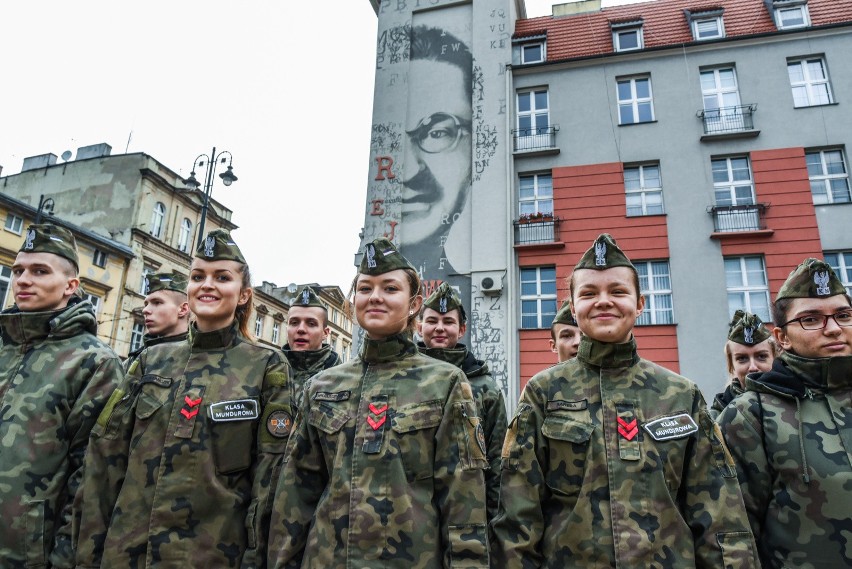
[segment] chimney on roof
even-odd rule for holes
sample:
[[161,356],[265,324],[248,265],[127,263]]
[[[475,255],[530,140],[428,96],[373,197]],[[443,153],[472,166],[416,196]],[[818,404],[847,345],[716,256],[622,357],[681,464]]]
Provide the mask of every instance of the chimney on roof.
[[50,153],[24,158],[21,172],[27,171],[55,165],[57,161],[57,155]]
[[584,13],[595,12],[599,12],[601,9],[601,0],[580,0],[561,4],[554,4],[552,7],[552,16],[556,17],[567,16],[571,16]]
[[104,143],[96,144],[77,148],[76,160],[109,156],[111,152],[111,145]]

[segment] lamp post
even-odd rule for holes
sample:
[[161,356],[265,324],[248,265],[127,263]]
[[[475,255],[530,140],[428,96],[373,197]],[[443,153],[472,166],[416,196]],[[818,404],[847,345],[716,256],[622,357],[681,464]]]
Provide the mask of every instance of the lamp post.
[[42,216],[43,214],[52,215],[54,214],[54,210],[55,204],[53,198],[49,198],[45,199],[43,193],[40,197],[37,212],[35,218],[35,224],[41,223]]
[[199,155],[194,161],[190,177],[184,181],[185,185],[193,190],[198,189],[201,185],[196,177],[195,167],[204,167],[206,162],[207,168],[205,176],[201,218],[198,229],[198,236],[196,247],[200,247],[203,239],[206,220],[215,172],[219,163],[223,164],[227,161],[227,170],[219,175],[224,185],[229,186],[238,179],[232,170],[232,154],[226,150],[216,153],[216,149],[214,146],[210,155],[204,154]]

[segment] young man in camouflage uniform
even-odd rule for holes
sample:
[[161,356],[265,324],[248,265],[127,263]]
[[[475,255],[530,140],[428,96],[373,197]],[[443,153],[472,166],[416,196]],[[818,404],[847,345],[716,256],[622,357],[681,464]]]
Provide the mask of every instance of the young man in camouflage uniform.
[[147,276],[146,295],[142,312],[145,321],[146,333],[141,347],[130,354],[125,362],[125,369],[129,369],[131,365],[145,348],[162,343],[186,341],[190,314],[186,293],[187,281],[185,276],[174,271],[170,273],[157,273]]
[[78,259],[74,237],[67,229],[50,224],[29,226],[23,244],[12,267],[12,287],[16,305],[0,314],[0,470],[0,565],[4,568],[33,567],[74,568],[74,554],[72,542],[72,507],[81,482],[84,454],[95,419],[123,376],[120,358],[97,338],[97,322],[91,303],[78,297]]
[[293,382],[295,393],[295,408],[301,401],[302,393],[307,380],[319,372],[339,364],[341,360],[339,356],[326,341],[330,332],[327,309],[312,288],[306,285],[296,293],[295,300],[288,311],[287,330],[287,343],[283,347],[283,352],[293,370]]
[[[770,332],[757,315],[741,310],[737,310],[730,324],[725,350],[730,380],[724,391],[716,395],[710,410],[711,416],[715,419],[730,402],[744,391],[745,374],[757,371],[768,371],[771,367],[776,352],[775,343]],[[744,363],[739,363],[740,359],[744,359]]]
[[744,393],[727,406],[718,419],[736,463],[743,494],[764,569],[787,567],[806,569],[852,567],[852,510],[849,499],[852,486],[852,315],[852,303],[846,290],[828,264],[809,257],[794,270],[780,289],[773,306],[774,336],[784,351],[775,359],[771,371],[747,375]]
[[494,519],[499,499],[500,454],[506,431],[507,418],[503,394],[490,374],[487,363],[476,358],[465,345],[458,342],[466,330],[466,314],[463,304],[454,289],[444,282],[426,300],[421,311],[421,321],[418,327],[423,342],[417,345],[421,352],[431,357],[453,364],[464,372],[472,387],[483,424],[488,460],[490,467],[485,473],[488,503],[488,520]]
[[559,363],[577,356],[577,354],[582,334],[571,311],[570,302],[566,300],[561,307],[555,316],[551,326],[551,335],[550,346],[552,352],[557,353]]
[[495,566],[503,568],[563,567],[682,568],[757,567],[756,553],[734,468],[718,430],[706,410],[701,393],[693,382],[638,356],[632,329],[644,306],[636,270],[609,235],[602,234],[576,265],[569,284],[573,311],[583,333],[578,356],[536,374],[524,389],[503,449],[500,507],[493,526],[496,537]]

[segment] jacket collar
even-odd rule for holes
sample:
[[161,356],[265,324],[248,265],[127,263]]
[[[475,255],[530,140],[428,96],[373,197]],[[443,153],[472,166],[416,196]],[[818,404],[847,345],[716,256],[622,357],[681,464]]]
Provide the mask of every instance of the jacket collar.
[[282,349],[288,361],[294,369],[303,370],[310,369],[322,363],[331,354],[332,350],[330,344],[324,344],[319,350],[306,350],[300,351],[290,348],[289,344],[285,344]]
[[240,336],[237,323],[235,320],[230,326],[221,329],[208,332],[203,332],[199,331],[194,323],[190,327],[188,334],[189,342],[193,351],[215,350],[224,348],[236,344],[239,340]]
[[361,346],[360,353],[361,360],[368,364],[374,364],[392,362],[416,354],[418,351],[410,333],[403,332],[391,336],[382,340],[375,340],[365,337]]
[[583,363],[597,367],[606,368],[618,368],[629,367],[638,363],[639,358],[634,337],[624,343],[605,343],[583,336],[580,342],[577,358]]

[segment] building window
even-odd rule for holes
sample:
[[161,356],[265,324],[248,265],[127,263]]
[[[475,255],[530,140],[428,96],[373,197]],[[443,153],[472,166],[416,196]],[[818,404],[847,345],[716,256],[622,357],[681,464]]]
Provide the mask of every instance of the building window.
[[23,219],[11,213],[7,213],[7,216],[5,222],[5,229],[16,234],[20,235],[22,231],[23,225]]
[[272,329],[272,338],[271,340],[273,344],[278,345],[280,340],[280,322],[274,322]]
[[12,274],[10,268],[2,265],[0,265],[0,303],[0,309],[7,308],[8,294],[11,288],[11,278]]
[[557,302],[556,297],[557,292],[556,285],[556,267],[536,267],[534,268],[524,268],[520,269],[521,279],[521,324],[523,329],[549,328],[556,313]]
[[778,29],[788,29],[809,26],[809,17],[807,5],[803,3],[802,5],[783,7],[776,7],[775,12],[776,25]]
[[721,15],[720,16],[708,17],[696,18],[692,20],[692,24],[693,38],[697,41],[720,38],[725,37],[723,22]]
[[628,216],[658,215],[664,213],[660,169],[659,164],[648,164],[624,168],[624,174],[626,201],[626,212]]
[[186,218],[184,218],[181,223],[178,242],[178,249],[185,253],[189,251],[191,234],[192,232],[192,224],[190,220]]
[[733,257],[724,259],[729,310],[729,317],[732,317],[736,310],[741,309],[757,315],[765,322],[771,322],[769,307],[769,293],[763,256],[746,256],[744,257]]
[[638,325],[674,324],[673,314],[672,291],[669,265],[668,261],[650,261],[648,262],[638,262],[634,263],[639,276],[641,294],[645,297],[645,309],[635,323]]
[[518,112],[517,121],[518,151],[530,147],[535,148],[541,145],[537,141],[537,136],[548,134],[549,124],[548,90],[523,91],[517,94],[517,104]]
[[613,44],[615,52],[622,52],[643,49],[643,35],[641,26],[632,25],[623,27],[613,28]]
[[737,113],[740,102],[736,73],[733,67],[720,68],[700,71],[700,81],[702,92],[703,105],[705,117],[715,120],[721,120],[727,115]]
[[262,338],[263,328],[263,322],[264,318],[261,314],[256,316],[254,331],[254,335],[258,338]]
[[160,238],[163,229],[166,211],[165,205],[161,202],[157,202],[154,207],[151,224],[150,234],[156,238]]
[[156,271],[152,266],[144,265],[143,268],[141,279],[139,292],[143,295],[147,295],[148,283],[148,275],[152,274]]
[[748,157],[729,157],[729,158],[712,159],[712,168],[716,206],[754,205],[755,201],[753,182]]
[[538,213],[553,213],[553,198],[552,175],[548,174],[534,174],[536,175],[520,176],[519,195],[519,211],[520,215]]
[[848,294],[852,295],[852,251],[842,251],[844,252],[824,253],[824,261],[831,266],[846,289]]
[[537,42],[535,43],[524,44],[520,46],[521,56],[521,64],[541,63],[545,60],[545,42]]
[[143,347],[145,331],[144,324],[139,322],[135,322],[132,328],[131,334],[130,345],[130,351],[133,352],[138,350]]
[[650,77],[642,77],[638,78],[617,80],[617,91],[619,110],[619,124],[623,125],[654,121],[654,113]]
[[107,254],[104,252],[96,248],[93,255],[93,264],[98,267],[103,268],[106,266],[107,258]]
[[823,58],[819,57],[788,61],[788,73],[795,105],[796,108],[829,104],[833,102],[829,78],[827,74],[825,62]]
[[850,189],[847,169],[842,150],[838,149],[830,149],[832,150],[806,151],[806,160],[813,199],[814,204],[850,203]]
[[101,305],[101,299],[99,296],[89,293],[85,292],[81,292],[82,298],[85,300],[89,300],[93,306],[95,314],[98,315],[100,311]]

